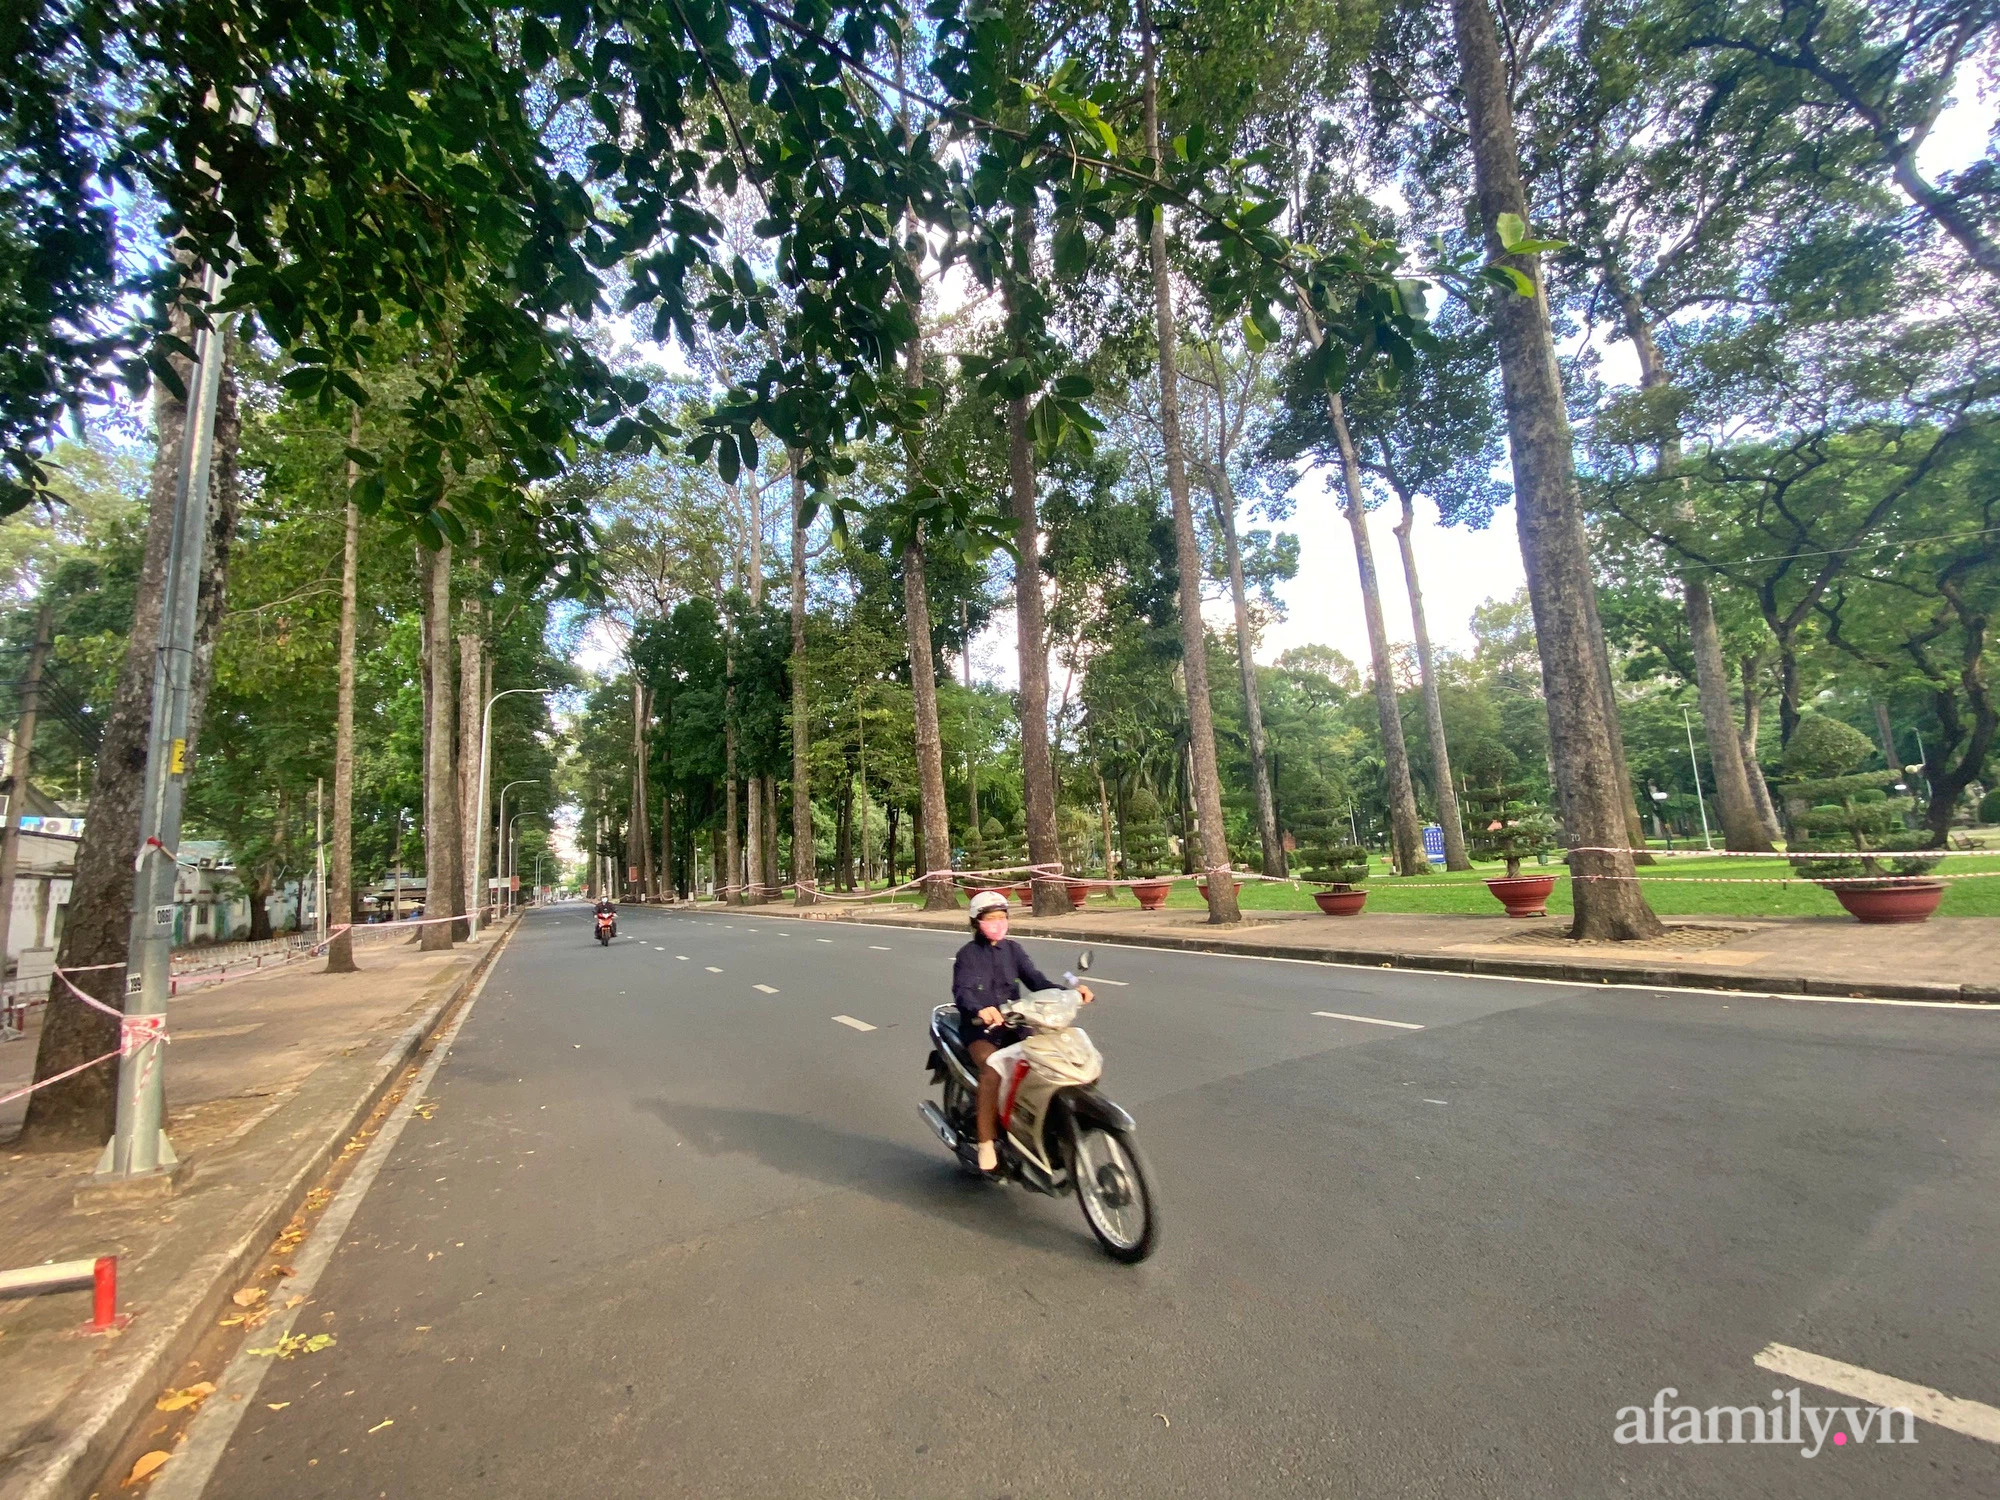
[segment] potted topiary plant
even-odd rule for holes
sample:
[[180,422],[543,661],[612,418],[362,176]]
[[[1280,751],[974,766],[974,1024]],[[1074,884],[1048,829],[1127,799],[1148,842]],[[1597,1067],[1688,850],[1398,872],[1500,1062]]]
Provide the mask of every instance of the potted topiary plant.
[[1872,924],[1925,922],[1941,902],[1945,881],[1919,879],[1938,864],[1937,857],[1880,858],[1884,853],[1921,848],[1921,835],[1906,829],[1905,816],[1915,805],[1911,797],[1889,795],[1889,790],[1902,776],[1897,770],[1866,772],[1852,769],[1874,753],[1873,743],[1857,729],[1820,714],[1803,716],[1785,752],[1783,768],[1789,775],[1780,785],[1794,836],[1790,846],[1797,855],[1851,852],[1852,858],[1794,858],[1792,864],[1831,892],[1857,921]]
[[1160,910],[1164,905],[1173,883],[1168,878],[1157,878],[1169,855],[1167,834],[1157,800],[1149,790],[1141,786],[1131,794],[1123,825],[1125,861],[1139,879],[1131,887],[1143,910]]
[[1368,855],[1366,849],[1354,843],[1328,789],[1317,785],[1307,793],[1306,810],[1298,817],[1294,832],[1298,842],[1299,874],[1306,880],[1326,887],[1313,893],[1316,904],[1327,915],[1347,916],[1361,913],[1368,893],[1357,886],[1368,877]]
[[1546,916],[1546,901],[1555,884],[1555,875],[1522,876],[1522,859],[1548,854],[1556,845],[1556,829],[1545,808],[1530,799],[1528,784],[1512,779],[1519,764],[1504,746],[1489,743],[1475,752],[1461,796],[1472,853],[1477,857],[1504,860],[1506,875],[1485,880],[1490,891],[1500,900],[1508,916],[1518,918]]

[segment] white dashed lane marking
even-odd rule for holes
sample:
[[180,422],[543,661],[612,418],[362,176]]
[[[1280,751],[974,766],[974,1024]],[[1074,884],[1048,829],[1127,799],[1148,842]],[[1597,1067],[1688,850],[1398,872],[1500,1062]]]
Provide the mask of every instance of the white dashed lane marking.
[[1130,982],[1113,980],[1099,977],[1094,979],[1086,979],[1086,982],[1096,985],[1100,984],[1118,987],[1130,987]]
[[687,955],[681,954],[676,954],[675,957],[680,961],[689,961]]
[[871,951],[893,951],[890,947],[882,945],[869,945]]
[[706,971],[712,973],[719,974],[725,971],[717,966],[706,966]]
[[844,1025],[861,1032],[871,1032],[877,1028],[870,1024],[849,1016],[842,1014],[833,1016],[831,1019],[840,1024]]
[[832,943],[833,940],[822,938],[816,938],[815,941],[823,943]]
[[1752,1359],[1760,1368],[1883,1407],[1909,1410],[1916,1418],[1990,1443],[2000,1443],[2000,1408],[1953,1396],[1931,1388],[1773,1342]]
[[774,987],[759,983],[752,986],[755,990],[765,994],[775,994],[780,992]]
[[1404,1022],[1373,1017],[1323,1011],[1314,1011],[1314,1016],[1410,1030],[1425,1029],[1422,1024]]

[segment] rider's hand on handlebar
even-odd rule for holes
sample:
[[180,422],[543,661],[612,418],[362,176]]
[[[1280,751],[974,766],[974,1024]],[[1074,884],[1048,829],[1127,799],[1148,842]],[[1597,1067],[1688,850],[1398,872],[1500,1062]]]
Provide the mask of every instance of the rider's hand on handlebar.
[[1079,996],[1081,1003],[1086,1004],[1091,1003],[1094,997],[1089,985],[1079,982],[1075,987]]
[[982,1025],[989,1028],[1001,1027],[1005,1022],[1005,1018],[1002,1012],[996,1007],[988,1006],[978,1012],[977,1018]]

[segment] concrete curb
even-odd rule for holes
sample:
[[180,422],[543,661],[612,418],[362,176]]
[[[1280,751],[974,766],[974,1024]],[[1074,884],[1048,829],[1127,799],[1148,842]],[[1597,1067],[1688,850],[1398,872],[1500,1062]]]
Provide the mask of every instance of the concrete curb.
[[[1868,981],[1850,982],[1796,975],[1771,975],[1742,970],[1672,968],[1583,963],[1563,960],[1252,942],[1221,936],[1135,933],[1046,923],[1027,918],[1015,921],[1012,930],[1018,936],[1218,954],[1495,977],[1540,979],[1581,984],[1620,984],[1653,988],[1719,990],[1842,998],[1907,1000],[1940,1003],[2000,1005],[2000,988],[1989,982],[1961,985]],[[828,912],[818,908],[732,908],[735,915],[860,922],[918,930],[951,931],[939,925],[883,909]]]
[[[0,1482],[0,1500],[82,1500],[153,1399],[213,1327],[230,1292],[264,1255],[277,1231],[297,1211],[308,1191],[387,1092],[404,1066],[452,1009],[471,993],[512,937],[513,924],[471,963],[454,963],[431,981],[418,1003],[423,1013],[375,1060],[336,1058],[310,1075],[297,1094],[230,1149],[235,1162],[209,1164],[214,1174],[269,1152],[281,1157],[278,1170],[231,1202],[229,1185],[217,1184],[221,1198],[201,1206],[226,1223],[162,1295],[147,1299],[131,1326],[66,1400],[63,1429],[17,1450]],[[196,1159],[188,1193],[202,1180],[204,1163]]]

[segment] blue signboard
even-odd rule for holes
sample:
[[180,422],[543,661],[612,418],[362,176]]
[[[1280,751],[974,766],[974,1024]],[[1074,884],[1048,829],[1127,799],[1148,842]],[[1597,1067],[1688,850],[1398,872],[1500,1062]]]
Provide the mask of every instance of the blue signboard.
[[1436,824],[1428,824],[1422,829],[1424,845],[1428,860],[1431,864],[1440,865],[1446,862],[1442,827]]

